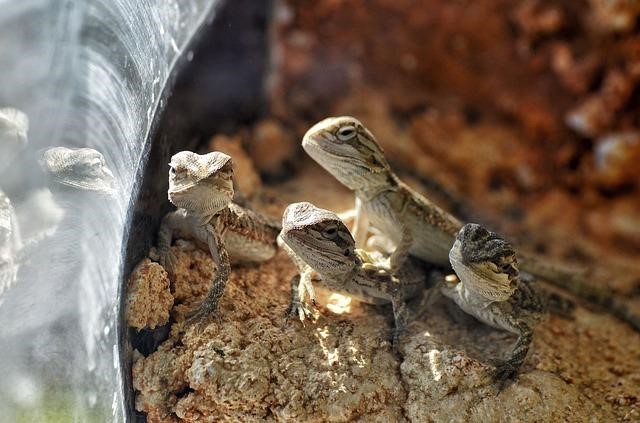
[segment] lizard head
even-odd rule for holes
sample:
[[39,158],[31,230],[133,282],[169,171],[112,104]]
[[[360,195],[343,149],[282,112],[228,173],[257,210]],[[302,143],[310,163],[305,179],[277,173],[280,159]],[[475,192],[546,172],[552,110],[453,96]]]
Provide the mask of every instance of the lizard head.
[[506,241],[497,234],[489,231],[478,224],[468,223],[462,227],[457,236],[449,255],[452,266],[459,278],[466,288],[476,292],[486,298],[497,301],[504,301],[512,295],[516,288],[519,274],[517,265],[516,252],[510,243]]
[[355,242],[348,229],[335,213],[319,208],[308,202],[292,203],[284,210],[281,237],[293,252],[316,271],[321,274],[333,274],[340,275],[351,271],[357,264],[357,256],[355,252]]
[[106,165],[103,155],[99,152],[90,148],[80,148],[76,149],[63,147],[52,147],[40,152],[39,163],[44,172],[55,182],[60,186],[86,191],[92,191],[107,194],[113,193],[115,186],[115,177]]
[[27,144],[27,133],[29,125],[28,119],[25,113],[12,108],[2,108],[0,111],[0,170],[2,170],[11,163],[13,159],[17,154]]
[[390,169],[382,149],[371,132],[359,121],[353,117],[343,116],[341,117],[330,117],[319,122],[307,131],[303,138],[302,146],[306,153],[343,184],[353,190],[371,186],[377,182],[384,184]]
[[220,152],[213,152],[201,155],[188,151],[183,151],[174,155],[170,161],[168,198],[173,204],[190,212],[202,215],[209,215],[214,214],[226,207],[232,200],[234,193],[232,178],[233,174],[233,164],[230,156]]

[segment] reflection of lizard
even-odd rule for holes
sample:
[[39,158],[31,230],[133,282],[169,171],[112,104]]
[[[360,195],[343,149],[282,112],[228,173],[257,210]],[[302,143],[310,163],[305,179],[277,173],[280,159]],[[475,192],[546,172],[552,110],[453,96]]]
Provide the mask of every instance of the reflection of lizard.
[[26,114],[16,109],[10,108],[0,108],[0,171],[4,170],[12,161],[19,152],[23,149],[27,142],[27,135],[29,124],[28,118]]
[[532,339],[534,326],[541,322],[546,314],[542,296],[536,292],[529,283],[519,278],[515,251],[512,246],[497,235],[476,224],[466,224],[459,232],[450,253],[451,265],[460,279],[459,283],[445,283],[441,287],[442,293],[455,301],[462,310],[491,326],[517,334],[518,339],[508,359],[503,361],[496,361],[496,378],[502,380],[516,376],[525,358]]
[[49,185],[52,192],[92,192],[104,194],[113,194],[116,186],[115,177],[105,162],[104,156],[99,152],[90,148],[79,148],[51,147],[41,152],[39,163],[45,173],[50,179]]
[[17,272],[16,259],[16,254],[20,248],[20,238],[17,226],[17,221],[14,209],[8,197],[0,190],[0,302],[4,293],[11,288],[15,281]]
[[[10,200],[0,188],[0,298],[14,284],[17,272],[16,253],[21,247],[21,241],[14,209]],[[14,158],[27,143],[28,119],[24,112],[11,108],[1,108],[0,113],[0,173],[9,166]]]
[[[448,253],[462,224],[456,219],[402,182],[393,172],[374,136],[357,119],[349,117],[326,118],[312,127],[304,136],[302,146],[309,155],[343,184],[355,192],[356,200],[354,228],[353,232],[357,245],[362,245],[366,237],[368,220],[396,245],[390,258],[391,268],[398,269],[410,254],[431,263],[449,267]],[[635,315],[609,292],[586,282],[582,277],[543,262],[530,256],[520,255],[521,269],[551,282],[581,297],[603,306],[640,331],[640,317]]]
[[234,262],[260,262],[270,259],[277,252],[276,239],[281,226],[261,215],[232,203],[234,193],[232,180],[233,168],[231,157],[223,153],[215,152],[201,155],[188,151],[176,153],[172,158],[170,164],[168,198],[179,209],[166,215],[162,222],[158,238],[158,253],[160,263],[171,275],[175,261],[170,249],[173,236],[191,238],[207,246],[215,262],[217,271],[210,292],[198,311],[198,315],[204,316],[215,311],[230,274],[230,260]]
[[289,204],[283,215],[283,227],[281,235],[288,251],[301,273],[292,280],[292,302],[289,312],[294,315],[298,314],[302,321],[309,312],[303,298],[305,291],[310,293],[313,299],[312,279],[332,290],[349,294],[364,302],[377,305],[392,303],[395,322],[395,327],[393,339],[395,343],[399,334],[406,326],[407,317],[406,300],[415,296],[425,288],[426,274],[409,260],[393,275],[384,264],[383,256],[355,249],[355,242],[347,228],[337,215],[327,210],[321,209],[308,202]]

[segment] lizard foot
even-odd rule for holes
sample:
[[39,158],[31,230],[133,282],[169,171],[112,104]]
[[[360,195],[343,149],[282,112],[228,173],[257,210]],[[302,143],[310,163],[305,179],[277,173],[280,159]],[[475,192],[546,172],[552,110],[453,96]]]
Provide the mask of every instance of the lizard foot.
[[514,381],[517,379],[518,373],[520,366],[508,360],[492,360],[491,362],[495,367],[494,371],[491,374],[492,380],[500,385],[500,391],[507,385],[509,381]]
[[164,268],[168,275],[170,281],[175,281],[175,272],[174,272],[176,265],[177,260],[175,255],[170,249],[165,253],[159,253],[157,256],[158,260],[157,260],[160,265]]
[[204,324],[208,323],[212,320],[217,317],[216,311],[217,309],[217,303],[213,304],[204,302],[197,308],[189,312],[185,316],[186,320],[186,324],[190,325],[195,323]]
[[399,350],[399,346],[400,338],[402,334],[404,331],[404,329],[399,329],[395,328],[392,330],[391,341],[391,345],[394,352],[398,352]]
[[[289,306],[285,314],[285,320],[287,321],[293,317],[298,317],[302,323],[306,318],[313,319],[315,316],[315,310],[311,307],[305,302],[299,301],[293,301]],[[315,306],[315,299],[312,304]]]

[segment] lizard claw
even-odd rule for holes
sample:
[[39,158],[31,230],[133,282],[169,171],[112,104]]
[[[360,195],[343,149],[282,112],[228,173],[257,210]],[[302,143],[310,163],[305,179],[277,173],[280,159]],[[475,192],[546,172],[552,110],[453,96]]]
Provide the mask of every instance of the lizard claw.
[[187,324],[192,324],[196,322],[201,323],[206,323],[210,322],[213,318],[217,317],[216,311],[217,307],[216,304],[212,304],[205,302],[197,308],[189,312],[185,315]]
[[158,263],[164,268],[168,275],[170,280],[175,281],[175,272],[174,272],[177,259],[176,258],[174,253],[169,249],[166,253],[160,253],[158,256]]
[[[291,303],[287,310],[285,314],[285,320],[287,321],[291,318],[297,316],[302,323],[307,318],[312,319],[314,316],[314,310],[310,307],[304,302],[300,302],[296,301]],[[313,305],[315,306],[315,300],[312,300]]]
[[495,368],[491,374],[492,380],[500,384],[500,391],[504,388],[509,380],[516,380],[518,375],[519,367],[513,363],[508,360],[492,360],[491,364],[495,366]]

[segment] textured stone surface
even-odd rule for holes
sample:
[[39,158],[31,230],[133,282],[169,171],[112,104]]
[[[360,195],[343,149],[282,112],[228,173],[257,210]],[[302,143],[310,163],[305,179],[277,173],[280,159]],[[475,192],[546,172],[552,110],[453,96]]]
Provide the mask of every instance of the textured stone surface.
[[170,291],[169,280],[166,272],[159,264],[152,262],[148,259],[144,259],[134,270],[129,279],[127,287],[126,318],[128,325],[139,330],[144,328],[151,329],[164,325],[168,322],[169,315],[174,299]]
[[234,168],[234,187],[243,195],[249,197],[253,196],[261,187],[261,181],[253,162],[242,146],[242,137],[238,135],[231,137],[223,135],[215,135],[209,143],[209,151],[219,151],[227,154],[232,157]]
[[[412,304],[413,319],[395,354],[388,343],[392,323],[391,308],[369,306],[321,290],[317,319],[312,322],[285,321],[283,317],[289,293],[287,281],[295,271],[282,251],[275,259],[261,266],[235,269],[220,306],[219,316],[210,321],[186,327],[180,316],[172,327],[170,338],[148,357],[138,356],[133,373],[138,409],[147,413],[149,421],[242,421],[263,420],[304,421],[511,421],[609,421],[616,419],[631,421],[639,418],[640,378],[640,337],[614,318],[579,308],[573,321],[553,316],[538,328],[520,379],[501,390],[487,379],[490,359],[506,355],[515,337],[474,322],[458,322],[447,312],[445,299],[439,298],[427,310],[419,300]],[[210,279],[210,261],[201,257],[203,253],[186,245],[173,247],[184,268],[191,268],[190,281],[203,289]],[[207,291],[198,289],[195,301]]]

